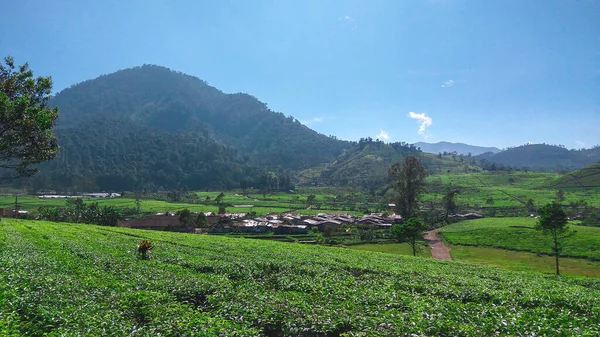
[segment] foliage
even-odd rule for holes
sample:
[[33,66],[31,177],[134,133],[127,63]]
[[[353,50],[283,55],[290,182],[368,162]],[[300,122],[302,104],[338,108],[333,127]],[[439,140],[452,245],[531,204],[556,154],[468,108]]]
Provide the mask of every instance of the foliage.
[[84,203],[82,199],[74,199],[68,198],[64,207],[50,206],[41,206],[38,210],[38,217],[40,219],[58,222],[68,222],[93,224],[105,226],[116,226],[121,217],[121,211],[113,206],[100,206],[96,201],[89,204]]
[[200,211],[197,216],[195,220],[195,223],[196,227],[201,228],[206,228],[210,227],[210,225],[206,216],[204,213],[205,212]]
[[192,216],[192,212],[187,208],[185,208],[177,213],[178,219],[181,225],[185,226],[189,226],[190,224],[194,223],[194,220]]
[[556,260],[556,274],[559,275],[559,256],[562,250],[561,241],[566,238],[573,235],[573,232],[569,230],[567,219],[567,215],[559,203],[554,202],[550,204],[547,204],[539,209],[539,219],[535,228],[542,231],[545,234],[551,236],[553,247],[552,249]]
[[390,166],[388,173],[396,194],[396,211],[404,217],[409,218],[413,216],[418,209],[418,203],[420,195],[423,191],[423,183],[429,174],[417,157],[411,156],[407,156],[402,164],[397,163]]
[[[0,226],[0,238],[3,243],[0,252],[0,289],[3,299],[0,303],[0,328],[17,336],[64,336],[89,335],[126,336],[403,336],[570,336],[574,335],[591,336],[600,334],[600,283],[594,280],[580,280],[529,273],[518,273],[469,264],[346,249],[210,236],[101,227],[87,225],[8,220],[8,225]],[[161,248],[153,251],[152,259],[140,263],[130,252],[140,240],[149,240]]]
[[600,210],[595,210],[589,214],[584,220],[582,223],[585,226],[591,226],[600,227]]
[[149,254],[154,247],[152,243],[149,241],[145,240],[141,240],[137,245],[137,251],[139,255],[140,253],[141,258],[145,260],[149,259]]
[[423,233],[427,230],[427,226],[424,222],[417,218],[411,218],[406,221],[400,225],[396,224],[391,227],[391,232],[392,236],[396,238],[400,242],[407,242],[411,247],[413,251],[413,256],[416,256],[419,241],[423,241]]
[[560,189],[556,192],[556,200],[559,204],[560,203],[564,202],[565,198],[565,194],[564,190]]
[[0,167],[6,174],[5,179],[12,179],[23,176],[30,176],[38,171],[33,165],[55,158],[59,148],[52,130],[58,117],[58,108],[50,108],[48,104],[52,88],[52,81],[50,77],[40,77],[34,78],[33,73],[27,63],[17,67],[12,57],[6,57],[4,61],[6,65],[0,64]]
[[184,187],[195,190],[208,188],[217,189],[239,187],[242,179],[259,183],[262,172],[271,171],[283,177],[293,170],[302,169],[330,161],[348,147],[349,143],[313,131],[293,117],[272,111],[254,97],[245,93],[226,94],[197,78],[154,65],[145,66],[123,70],[75,85],[60,92],[50,102],[61,107],[61,117],[59,121],[57,135],[64,150],[51,165],[46,165],[42,168],[56,187],[85,190],[89,186],[104,190],[136,189],[157,190],[161,187],[168,189]]
[[445,219],[447,223],[448,221],[448,216],[455,213],[457,209],[457,206],[455,200],[455,196],[460,193],[460,189],[458,189],[453,188],[448,190],[448,191],[445,195],[443,201],[442,201],[444,206],[445,212]]

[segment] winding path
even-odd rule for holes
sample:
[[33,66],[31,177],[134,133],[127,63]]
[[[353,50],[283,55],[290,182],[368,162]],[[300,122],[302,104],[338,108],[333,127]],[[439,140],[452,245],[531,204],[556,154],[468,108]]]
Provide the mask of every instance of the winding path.
[[450,248],[448,248],[438,236],[438,229],[426,232],[424,239],[428,242],[431,247],[432,253],[432,257],[438,259],[447,260],[451,260],[450,252]]

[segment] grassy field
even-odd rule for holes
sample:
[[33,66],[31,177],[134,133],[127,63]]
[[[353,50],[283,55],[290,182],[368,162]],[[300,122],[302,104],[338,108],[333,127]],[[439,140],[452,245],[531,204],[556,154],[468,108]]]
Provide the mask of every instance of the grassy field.
[[[450,245],[452,260],[482,264],[507,269],[519,271],[534,271],[549,274],[555,274],[555,262],[553,257],[526,252],[484,247]],[[600,277],[600,262],[585,259],[571,258],[560,258],[560,271],[562,275],[593,277]]]
[[[583,199],[591,205],[600,208],[600,184],[591,185],[586,188],[570,185],[558,185],[564,176],[556,173],[538,172],[514,172],[510,173],[502,172],[487,172],[483,173],[431,175],[426,182],[426,189],[430,192],[425,195],[425,200],[432,199],[441,199],[448,188],[459,188],[461,193],[457,195],[456,200],[459,205],[468,205],[472,207],[476,205],[484,207],[523,207],[530,198],[537,205],[542,205],[554,201],[558,189],[563,188],[565,192],[565,204]],[[490,199],[494,200],[491,204],[486,202]]]
[[[555,336],[596,335],[600,334],[600,282],[507,271],[477,265],[346,249],[210,236],[43,222],[4,219],[0,225],[0,336],[216,336],[400,336],[407,335],[430,336],[551,335]],[[155,245],[150,260],[140,260],[135,253],[135,246],[140,239],[151,240]]]
[[[536,253],[551,254],[551,240],[540,231],[533,229],[537,220],[532,218],[486,218],[476,220],[464,221],[441,228],[439,232],[448,243],[455,245],[466,245],[506,249]],[[600,261],[600,227],[570,226],[576,231],[575,235],[564,240],[562,256],[584,258]]]

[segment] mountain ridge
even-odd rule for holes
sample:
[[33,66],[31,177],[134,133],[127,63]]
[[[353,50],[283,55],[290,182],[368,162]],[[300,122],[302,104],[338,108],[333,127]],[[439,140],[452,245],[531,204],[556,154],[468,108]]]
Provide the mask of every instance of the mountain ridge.
[[456,153],[459,154],[468,155],[470,152],[473,156],[489,152],[497,153],[501,151],[501,149],[494,147],[488,147],[472,145],[458,142],[456,143],[444,141],[434,143],[420,142],[414,143],[415,146],[420,147],[422,151],[435,154],[447,152],[446,153],[458,152]]

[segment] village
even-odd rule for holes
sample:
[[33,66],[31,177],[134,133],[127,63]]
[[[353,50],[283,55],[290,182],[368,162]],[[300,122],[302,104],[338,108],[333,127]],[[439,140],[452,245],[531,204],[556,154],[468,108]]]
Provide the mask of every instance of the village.
[[[185,226],[181,223],[176,213],[166,212],[140,218],[120,220],[118,226],[141,229],[169,230],[199,233],[227,233],[231,232],[248,233],[267,233],[272,232],[276,234],[305,234],[316,229],[320,231],[336,230],[345,224],[354,224],[367,226],[380,229],[390,228],[393,224],[402,224],[402,217],[394,214],[376,213],[367,214],[361,217],[345,214],[333,214],[321,213],[314,215],[306,215],[291,213],[273,214],[257,217],[250,217],[248,213],[233,213],[215,214],[211,212],[203,212],[209,224],[208,228],[198,228],[194,225]],[[198,213],[192,213],[195,218]]]

